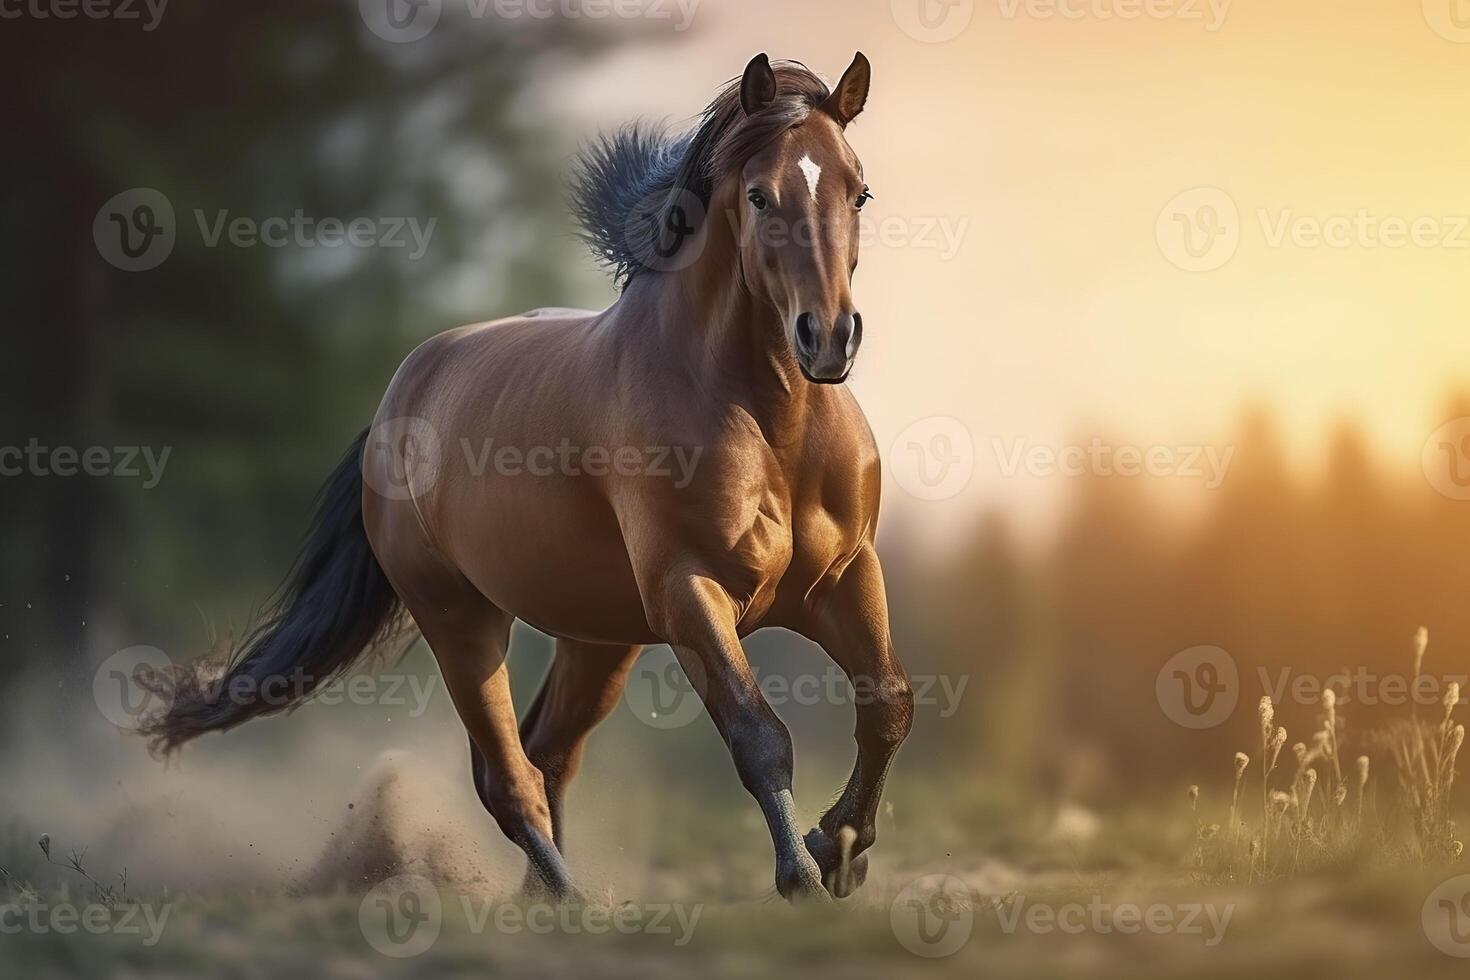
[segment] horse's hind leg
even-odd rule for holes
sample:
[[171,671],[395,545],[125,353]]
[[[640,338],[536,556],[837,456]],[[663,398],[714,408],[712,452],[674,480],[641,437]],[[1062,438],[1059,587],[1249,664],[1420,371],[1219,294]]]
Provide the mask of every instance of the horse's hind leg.
[[559,637],[550,670],[521,725],[520,735],[531,763],[543,774],[556,844],[564,853],[563,803],[566,788],[579,767],[586,740],[593,728],[606,718],[618,704],[641,647],[593,644]]
[[450,695],[470,737],[473,777],[480,799],[505,835],[525,852],[540,888],[562,899],[575,897],[575,888],[555,844],[550,810],[542,774],[529,760],[521,744],[510,689],[506,662],[512,618],[465,585],[454,597],[437,596],[423,603],[405,598],[435,657]]

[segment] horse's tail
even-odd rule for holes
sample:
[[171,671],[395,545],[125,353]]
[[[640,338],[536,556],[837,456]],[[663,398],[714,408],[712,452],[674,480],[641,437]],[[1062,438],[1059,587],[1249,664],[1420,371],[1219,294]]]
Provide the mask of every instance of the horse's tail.
[[368,433],[363,431],[320,491],[314,520],[297,562],[258,626],[252,628],[223,664],[223,669],[196,666],[147,682],[168,707],[146,719],[140,729],[156,751],[168,754],[201,734],[227,730],[254,718],[292,709],[323,683],[343,674],[364,654],[398,632],[403,623],[401,603],[370,548],[363,523],[361,455]]

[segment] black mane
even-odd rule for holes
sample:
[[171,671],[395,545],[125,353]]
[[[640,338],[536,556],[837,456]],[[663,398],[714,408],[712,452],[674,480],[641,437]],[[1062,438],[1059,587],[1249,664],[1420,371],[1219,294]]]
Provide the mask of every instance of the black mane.
[[[695,130],[674,135],[661,125],[634,123],[601,137],[583,152],[572,179],[571,204],[589,247],[621,288],[640,272],[658,267],[660,255],[667,261],[683,240],[679,220],[670,221],[671,214],[686,215],[689,209],[672,212],[688,194],[707,210],[717,177],[742,164],[780,134],[799,124],[830,95],[826,84],[796,61],[773,64],[778,86],[776,100],[755,115],[746,115],[741,105],[738,78],[724,88],[705,109]],[[670,227],[678,237],[669,239]]]

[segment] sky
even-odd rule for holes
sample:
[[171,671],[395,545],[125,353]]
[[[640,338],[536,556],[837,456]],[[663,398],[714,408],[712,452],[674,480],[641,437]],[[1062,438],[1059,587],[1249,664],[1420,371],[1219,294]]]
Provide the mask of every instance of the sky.
[[[685,121],[757,51],[800,60],[834,80],[860,48],[874,64],[871,100],[848,134],[877,196],[854,295],[865,317],[865,340],[852,381],[887,458],[887,500],[941,529],[983,507],[999,507],[1034,525],[1049,522],[1068,491],[1067,449],[1092,443],[1158,452],[1161,492],[1184,498],[1215,488],[1205,467],[1185,467],[1186,449],[1212,449],[1224,460],[1246,409],[1259,405],[1278,415],[1291,460],[1307,473],[1319,466],[1334,428],[1346,419],[1363,425],[1388,475],[1412,480],[1452,392],[1470,382],[1470,335],[1462,317],[1470,243],[1470,127],[1464,126],[1463,95],[1470,87],[1470,5],[1460,0],[1339,0],[1331,4],[1243,0],[866,0],[702,0],[682,32],[673,18],[639,24],[644,38],[547,81],[546,94],[574,139],[638,116]],[[970,478],[933,481],[945,457],[964,470],[969,445]]]

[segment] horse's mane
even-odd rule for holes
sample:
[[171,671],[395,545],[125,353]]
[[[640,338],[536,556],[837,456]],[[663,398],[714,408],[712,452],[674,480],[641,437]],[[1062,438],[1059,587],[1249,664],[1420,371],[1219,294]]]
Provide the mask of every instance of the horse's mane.
[[664,125],[636,122],[600,137],[582,153],[572,179],[571,206],[583,229],[583,238],[620,287],[649,266],[651,229],[666,229],[669,210],[687,193],[707,209],[716,179],[736,168],[783,133],[804,121],[830,95],[826,84],[802,64],[790,61],[773,63],[778,95],[768,107],[751,116],[741,106],[740,79],[734,79],[706,107],[695,130],[671,134]]

